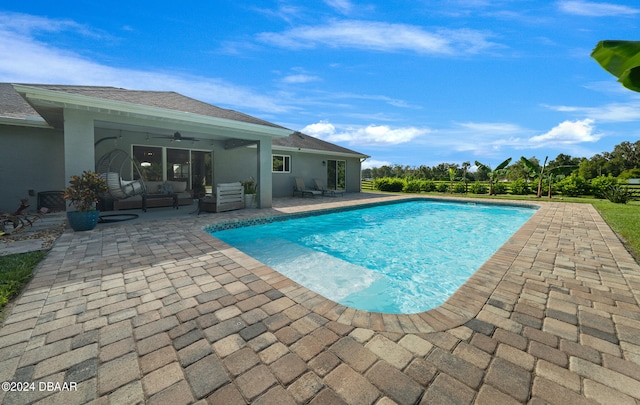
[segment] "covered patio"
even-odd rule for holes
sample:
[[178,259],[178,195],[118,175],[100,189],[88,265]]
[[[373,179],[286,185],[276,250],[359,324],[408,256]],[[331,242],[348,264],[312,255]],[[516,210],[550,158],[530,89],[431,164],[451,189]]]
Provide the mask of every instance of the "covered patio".
[[[30,126],[56,130],[63,138],[63,154],[64,180],[85,170],[95,170],[96,163],[101,157],[115,148],[124,149],[128,155],[135,144],[137,148],[155,147],[161,156],[160,180],[167,180],[168,167],[167,148],[171,147],[177,150],[194,150],[211,153],[216,150],[216,160],[205,174],[210,188],[216,183],[238,181],[238,176],[255,177],[258,189],[258,207],[267,208],[271,206],[272,192],[272,139],[289,136],[294,131],[235,111],[223,109],[171,92],[134,91],[114,88],[83,86],[25,85],[13,84],[13,89],[24,98],[39,116],[39,120],[31,119]],[[249,155],[235,156],[232,151],[252,145],[253,151]],[[127,165],[122,175],[131,180],[134,173],[131,166]],[[189,189],[193,186],[189,168],[185,170]],[[191,159],[188,154],[184,159],[187,165]]]
[[89,232],[66,232],[60,236],[0,329],[0,380],[5,381],[76,383],[73,391],[0,392],[2,403],[108,403],[315,404],[552,403],[602,403],[633,404],[640,400],[640,268],[592,205],[542,201],[535,215],[442,306],[420,314],[396,315],[362,312],[329,301],[202,231],[202,227],[216,223],[407,198],[369,193],[310,199],[292,198],[274,199],[272,209],[251,209],[196,216],[184,210],[156,209],[135,221],[101,225]]

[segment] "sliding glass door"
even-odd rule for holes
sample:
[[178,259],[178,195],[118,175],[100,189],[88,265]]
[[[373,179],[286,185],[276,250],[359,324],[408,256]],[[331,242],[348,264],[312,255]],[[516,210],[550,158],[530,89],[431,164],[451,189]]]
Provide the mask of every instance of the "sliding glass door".
[[327,188],[334,190],[344,190],[346,187],[346,161],[342,160],[327,160]]
[[187,181],[187,187],[193,191],[194,197],[199,197],[212,192],[213,176],[213,160],[211,151],[159,147],[139,145],[133,145],[133,156],[140,165],[143,179],[147,181]]

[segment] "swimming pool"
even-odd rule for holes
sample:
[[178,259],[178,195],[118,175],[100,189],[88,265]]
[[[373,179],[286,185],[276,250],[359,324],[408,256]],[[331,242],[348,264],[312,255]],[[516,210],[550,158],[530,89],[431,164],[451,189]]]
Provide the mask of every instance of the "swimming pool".
[[421,199],[414,201],[396,203],[310,216],[224,230],[210,229],[211,234],[313,291],[348,307],[382,313],[409,314],[429,310],[443,303],[518,229],[536,212],[531,206],[520,206],[448,202]]

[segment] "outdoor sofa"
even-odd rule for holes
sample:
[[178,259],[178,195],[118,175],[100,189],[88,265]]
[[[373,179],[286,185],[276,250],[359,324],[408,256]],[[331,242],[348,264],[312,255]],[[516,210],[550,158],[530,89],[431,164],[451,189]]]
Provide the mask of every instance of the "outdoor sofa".
[[[193,197],[191,191],[187,189],[187,181],[146,181],[145,183],[147,198],[146,204],[147,208],[164,207],[172,207],[177,202],[178,206],[193,205]],[[143,195],[137,195],[124,199],[113,200],[113,210],[135,209],[139,209],[143,208]],[[154,198],[149,198],[151,196]]]

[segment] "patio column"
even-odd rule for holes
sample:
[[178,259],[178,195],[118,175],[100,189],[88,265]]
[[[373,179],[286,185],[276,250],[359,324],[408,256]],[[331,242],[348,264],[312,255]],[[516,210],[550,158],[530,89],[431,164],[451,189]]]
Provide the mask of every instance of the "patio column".
[[271,138],[261,138],[257,145],[257,166],[258,200],[258,208],[268,208],[272,207],[272,145]]
[[94,133],[94,121],[92,116],[85,111],[64,108],[64,149],[65,181],[65,186],[67,186],[71,175],[81,175],[84,170],[95,170]]

